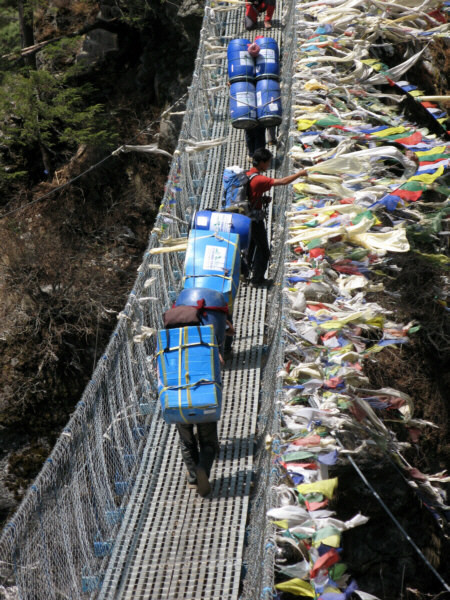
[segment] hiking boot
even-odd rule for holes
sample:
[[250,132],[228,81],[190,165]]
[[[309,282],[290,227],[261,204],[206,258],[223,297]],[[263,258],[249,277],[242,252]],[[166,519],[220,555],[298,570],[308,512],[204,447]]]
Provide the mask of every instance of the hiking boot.
[[197,467],[196,471],[197,475],[197,491],[201,497],[205,497],[209,495],[211,491],[211,486],[207,476],[206,472],[203,467]]
[[192,476],[189,472],[186,472],[186,478],[187,486],[191,489],[196,489],[197,487],[197,480],[196,476]]

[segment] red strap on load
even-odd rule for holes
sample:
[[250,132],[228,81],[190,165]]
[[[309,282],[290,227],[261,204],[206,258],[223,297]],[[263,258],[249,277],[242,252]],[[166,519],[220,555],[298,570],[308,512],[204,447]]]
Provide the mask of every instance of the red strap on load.
[[210,310],[224,312],[227,316],[229,313],[228,306],[218,307],[220,306],[207,306],[205,300],[203,299],[199,299],[201,300],[197,300],[197,308],[202,311]]

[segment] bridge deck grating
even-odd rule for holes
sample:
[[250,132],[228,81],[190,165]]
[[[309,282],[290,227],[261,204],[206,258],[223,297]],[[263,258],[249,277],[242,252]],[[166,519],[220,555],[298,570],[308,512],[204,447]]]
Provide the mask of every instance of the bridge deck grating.
[[[252,477],[254,437],[256,428],[260,382],[260,371],[264,339],[264,325],[267,291],[241,284],[235,303],[233,319],[236,332],[232,357],[228,360],[223,374],[224,386],[222,418],[219,422],[220,453],[211,473],[212,497],[204,500],[187,486],[175,428],[166,426],[162,420],[153,427],[144,454],[142,464],[112,556],[107,566],[104,582],[98,598],[102,600],[120,599],[147,600],[215,599],[234,600],[238,598],[246,522]],[[246,152],[244,132],[231,127],[228,118],[228,93],[216,97],[216,111],[223,117],[215,120],[211,137],[227,137],[226,144],[209,150],[201,207],[218,207],[221,190],[221,175],[225,165],[238,164],[251,167]],[[235,37],[242,36],[243,10],[228,14],[223,43]],[[281,28],[274,29],[270,33],[281,45]],[[226,63],[224,59],[221,69],[224,83],[226,79]],[[282,2],[278,2],[275,18],[280,18]]]

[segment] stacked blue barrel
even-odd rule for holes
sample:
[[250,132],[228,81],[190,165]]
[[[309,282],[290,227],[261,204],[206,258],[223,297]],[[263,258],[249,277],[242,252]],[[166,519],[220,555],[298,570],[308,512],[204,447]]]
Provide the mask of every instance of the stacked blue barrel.
[[278,45],[275,39],[268,37],[257,37],[253,43],[247,39],[232,39],[227,47],[228,75],[230,86],[230,117],[232,126],[241,129],[251,129],[259,125],[266,127],[272,127],[280,124],[282,119],[281,93],[279,79],[280,74],[279,51]]
[[230,108],[231,122],[234,127],[240,129],[251,129],[257,125],[256,95],[255,82],[255,62],[248,50],[251,44],[250,40],[246,39],[235,39],[230,41],[227,49],[228,69],[228,75],[230,86]]
[[248,243],[249,227],[248,218],[238,214],[230,214],[211,211],[199,211],[194,217],[189,235],[184,265],[183,286],[171,310],[183,307],[192,307],[200,322],[169,326],[157,332],[157,357],[159,384],[158,389],[163,417],[167,423],[201,423],[219,420],[221,410],[222,386],[219,355],[223,350],[227,322],[231,321],[233,307],[239,285],[241,240],[245,247]]

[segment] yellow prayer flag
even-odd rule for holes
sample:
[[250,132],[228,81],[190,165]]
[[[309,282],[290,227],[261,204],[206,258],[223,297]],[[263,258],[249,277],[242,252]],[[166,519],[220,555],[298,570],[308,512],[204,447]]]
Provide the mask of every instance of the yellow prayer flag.
[[314,122],[315,124],[317,120],[305,119],[299,119],[297,123],[297,128],[299,131],[303,131],[308,129],[314,125]]
[[302,494],[315,493],[320,493],[324,495],[330,499],[333,495],[338,483],[338,477],[330,479],[324,480],[320,480],[312,483],[300,484],[295,488]]
[[323,593],[332,594],[340,594],[342,597],[342,591],[339,589],[338,588],[327,585],[328,586],[325,586]]
[[293,184],[293,188],[295,192],[299,193],[303,192],[302,191],[306,186],[306,184],[302,183],[298,183],[294,185]]
[[383,70],[381,69],[385,66],[377,59],[365,59],[361,60],[362,63],[368,65],[375,70],[378,71]]
[[446,145],[441,145],[443,146],[438,146],[426,151],[418,151],[414,153],[419,157],[424,156],[444,153],[446,149]]
[[295,578],[288,581],[280,583],[275,585],[275,588],[281,591],[290,593],[296,595],[300,595],[315,598],[317,597],[313,588],[311,584],[298,578]]
[[384,137],[398,134],[403,133],[408,130],[406,128],[402,126],[397,126],[399,127],[393,127],[376,132],[375,132],[370,135],[374,136],[379,137]]
[[322,539],[313,542],[313,546],[317,548],[321,545],[319,544],[324,544],[332,547],[337,548],[340,546],[340,535],[338,534],[334,534]]
[[366,323],[371,326],[380,328],[383,327],[384,323],[384,317],[380,315],[367,320]]
[[287,518],[282,520],[277,521],[273,521],[273,524],[283,529],[288,529],[289,525]]
[[425,173],[411,177],[408,181],[420,181],[426,184],[430,184],[432,183],[444,173],[444,166],[442,165],[433,173]]

